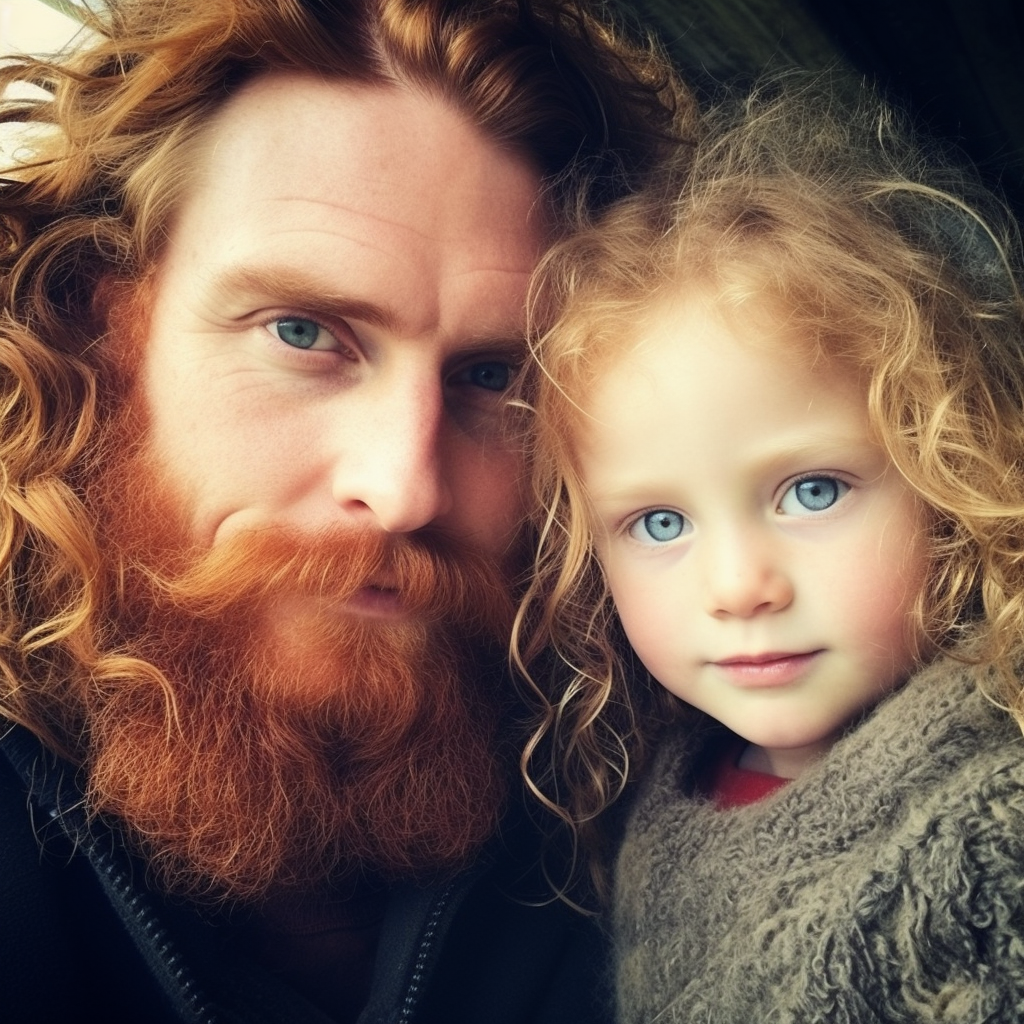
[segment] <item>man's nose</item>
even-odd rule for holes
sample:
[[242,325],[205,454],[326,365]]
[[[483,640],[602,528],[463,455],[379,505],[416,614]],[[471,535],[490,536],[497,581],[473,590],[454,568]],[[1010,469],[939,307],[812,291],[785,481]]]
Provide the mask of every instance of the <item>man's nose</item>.
[[362,410],[363,421],[355,437],[344,445],[344,455],[337,460],[332,489],[334,501],[344,512],[364,525],[372,524],[389,533],[409,533],[424,527],[449,510],[451,498],[444,472],[443,432],[445,411],[442,384],[385,387]]
[[784,610],[793,602],[794,587],[782,553],[768,538],[738,530],[729,530],[710,540],[704,551],[706,611],[715,618],[749,618],[762,614]]

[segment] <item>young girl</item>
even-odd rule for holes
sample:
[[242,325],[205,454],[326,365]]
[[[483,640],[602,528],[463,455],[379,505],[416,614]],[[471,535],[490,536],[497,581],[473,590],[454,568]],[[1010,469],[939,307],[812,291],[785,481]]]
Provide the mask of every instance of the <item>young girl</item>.
[[[559,813],[585,825],[610,801],[659,734],[630,811],[613,875],[617,1000],[622,1023],[750,1024],[754,1022],[1013,1021],[1024,1019],[1024,708],[1019,674],[1024,656],[1024,314],[1007,235],[990,226],[954,175],[922,157],[888,113],[779,90],[712,117],[697,153],[682,154],[661,185],[627,201],[551,256],[539,300],[562,311],[539,344],[537,483],[549,513],[526,617],[533,631],[522,661],[551,646],[572,669],[570,684],[547,698],[547,718],[532,754],[562,786],[536,785]],[[668,715],[620,642],[621,629],[641,664],[676,705]]]

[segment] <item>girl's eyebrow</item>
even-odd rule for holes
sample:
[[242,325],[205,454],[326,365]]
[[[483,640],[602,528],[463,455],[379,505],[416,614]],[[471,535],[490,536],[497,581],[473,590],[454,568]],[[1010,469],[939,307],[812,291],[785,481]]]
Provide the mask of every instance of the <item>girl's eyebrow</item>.
[[828,435],[808,433],[780,439],[777,443],[767,447],[754,463],[770,469],[772,465],[807,459],[814,461],[821,459],[832,460],[837,457],[841,459],[882,451],[869,435],[858,433],[847,433]]

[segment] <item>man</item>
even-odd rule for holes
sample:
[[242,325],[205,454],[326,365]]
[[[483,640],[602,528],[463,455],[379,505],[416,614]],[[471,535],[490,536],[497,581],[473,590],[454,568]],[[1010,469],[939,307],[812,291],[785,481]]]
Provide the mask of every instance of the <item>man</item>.
[[44,84],[53,100],[9,102],[12,119],[55,125],[0,190],[5,238],[0,336],[3,577],[0,706],[10,725],[0,743],[4,1014],[17,1021],[588,1021],[602,1014],[593,933],[537,880],[538,852],[513,779],[525,719],[502,672],[515,577],[525,564],[522,426],[507,398],[521,360],[527,278],[545,246],[574,212],[606,202],[637,179],[673,132],[678,101],[664,65],[568,2],[496,0],[107,0],[95,46],[58,64],[23,62],[2,75]]

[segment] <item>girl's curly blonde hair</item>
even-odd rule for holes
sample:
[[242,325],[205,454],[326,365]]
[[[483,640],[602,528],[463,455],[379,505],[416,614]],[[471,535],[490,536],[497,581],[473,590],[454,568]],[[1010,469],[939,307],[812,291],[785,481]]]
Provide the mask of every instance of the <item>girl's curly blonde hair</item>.
[[1019,283],[1019,246],[1013,223],[1000,204],[936,150],[920,143],[897,114],[870,96],[848,105],[831,93],[828,81],[789,78],[764,84],[742,100],[725,101],[707,115],[696,152],[680,151],[654,186],[619,203],[551,253],[538,273],[532,299],[535,316],[554,311],[553,325],[536,339],[534,486],[541,511],[535,575],[519,617],[515,656],[542,702],[541,721],[523,765],[548,808],[588,834],[597,815],[614,800],[659,723],[683,711],[630,659],[597,558],[574,443],[586,426],[585,403],[595,381],[642,339],[650,308],[665,295],[696,286],[726,310],[741,313],[755,303],[785,317],[786,328],[866,381],[871,423],[896,467],[932,512],[929,579],[915,609],[929,651],[944,651],[977,665],[986,691],[1024,724],[1024,696],[1018,674],[1024,633],[1024,308]]

